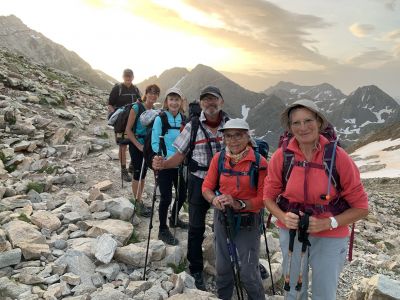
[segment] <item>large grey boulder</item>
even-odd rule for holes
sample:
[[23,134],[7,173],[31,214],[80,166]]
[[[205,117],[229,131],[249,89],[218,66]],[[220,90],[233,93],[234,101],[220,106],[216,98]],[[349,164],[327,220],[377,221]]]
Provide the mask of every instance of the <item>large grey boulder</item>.
[[5,267],[18,264],[21,260],[21,249],[18,248],[3,252],[0,252],[0,269]]
[[104,234],[98,237],[97,237],[96,241],[94,244],[92,251],[97,260],[105,264],[108,264],[112,259],[117,248],[118,244],[113,238],[111,234]]
[[[115,253],[114,258],[118,261],[134,267],[144,267],[145,263],[145,261],[146,249],[135,245],[136,244],[131,244],[129,245],[124,247],[118,248],[117,249]],[[152,251],[150,248],[149,251],[148,262],[150,262],[152,255]]]
[[[163,259],[165,257],[166,253],[166,246],[163,241],[159,240],[150,240],[149,245],[149,249],[151,249],[152,253],[151,261],[159,261]],[[139,247],[146,248],[147,246],[147,241],[143,242],[134,244]]]
[[120,291],[113,289],[109,288],[98,291],[97,291],[91,294],[91,300],[111,300],[109,299],[116,300],[130,300],[131,298]]
[[20,295],[31,291],[31,286],[23,284],[19,284],[12,280],[6,277],[0,277],[0,296],[4,297],[5,300],[8,296],[9,297],[13,299],[17,299]]
[[110,212],[112,218],[118,219],[126,221],[130,221],[134,212],[134,206],[127,198],[123,197],[118,197],[120,198],[108,199],[110,200],[105,200],[104,203],[106,207],[106,211]]
[[360,283],[353,286],[353,290],[348,299],[349,300],[396,300],[400,299],[400,281],[392,279],[384,275],[379,274],[369,278],[364,278]]
[[81,284],[88,286],[93,286],[91,276],[95,271],[96,267],[89,257],[87,257],[84,253],[74,250],[68,250],[66,253],[55,261],[55,265],[60,265],[67,264],[67,272],[75,274],[81,277]]

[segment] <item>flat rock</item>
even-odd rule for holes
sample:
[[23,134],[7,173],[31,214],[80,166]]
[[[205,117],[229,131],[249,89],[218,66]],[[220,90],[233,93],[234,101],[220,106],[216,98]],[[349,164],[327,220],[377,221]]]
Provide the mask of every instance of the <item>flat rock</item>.
[[32,204],[30,200],[29,199],[28,200],[26,195],[15,195],[17,196],[7,197],[0,200],[0,211],[3,210],[13,210],[17,208],[21,208]]
[[37,227],[26,222],[17,220],[15,220],[8,223],[4,224],[3,228],[4,228],[11,243],[12,243],[13,247],[17,246],[21,243],[26,243],[45,244],[46,240],[44,236],[37,230]]
[[25,242],[21,242],[17,245],[19,246],[22,252],[23,257],[27,260],[34,259],[38,259],[43,256],[47,257],[48,256],[49,256],[51,252],[49,246],[50,245],[45,244],[33,243]]
[[109,233],[113,235],[116,240],[123,244],[127,242],[131,236],[133,232],[133,228],[132,224],[124,221],[112,219],[105,220],[89,220],[84,222],[90,227],[87,233],[87,237],[96,237],[101,235],[104,233]]
[[[136,267],[144,267],[145,263],[146,248],[145,250],[144,248],[134,245],[136,244],[131,244],[125,247],[117,248],[114,257],[117,261],[122,262],[128,265]],[[150,262],[152,256],[152,252],[150,248],[149,251],[148,258],[148,262]]]
[[72,250],[76,250],[77,251],[82,252],[86,255],[91,258],[93,257],[92,250],[94,244],[96,240],[93,238],[77,238],[75,239],[71,239],[67,241],[68,248]]
[[109,299],[118,300],[128,300],[132,299],[120,291],[113,289],[107,288],[109,289],[104,289],[101,291],[97,291],[91,294],[91,300],[111,300]]
[[[163,241],[159,240],[150,240],[149,245],[149,249],[153,250],[152,251],[152,254],[151,261],[157,261],[161,260],[165,257],[166,253],[166,246]],[[146,242],[136,243],[137,246],[145,248],[147,247],[147,240]]]
[[92,189],[98,189],[100,191],[105,191],[111,188],[113,183],[111,180],[107,180],[99,182],[92,186]]
[[81,280],[79,276],[72,273],[67,273],[63,275],[62,274],[61,279],[70,285],[75,285],[73,286],[79,285]]
[[0,252],[0,269],[9,266],[19,264],[21,260],[21,249],[18,248],[3,252]]
[[115,280],[120,270],[119,264],[115,263],[109,263],[111,264],[102,265],[96,268],[96,271],[107,278],[107,280]]
[[36,225],[40,228],[42,229],[43,228],[47,229],[51,232],[56,230],[61,227],[61,222],[58,217],[51,213],[52,212],[44,211],[37,211],[36,213],[35,211],[31,217],[31,222]]
[[126,294],[132,297],[140,293],[140,292],[144,292],[150,288],[151,288],[152,285],[151,282],[147,281],[131,281],[127,287],[126,290]]

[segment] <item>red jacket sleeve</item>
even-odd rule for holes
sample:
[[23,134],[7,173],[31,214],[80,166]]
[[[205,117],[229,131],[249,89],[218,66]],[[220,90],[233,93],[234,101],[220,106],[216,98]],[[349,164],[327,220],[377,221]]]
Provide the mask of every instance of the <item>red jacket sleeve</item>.
[[207,174],[203,182],[202,189],[203,193],[206,189],[215,190],[218,180],[218,161],[220,153],[216,153],[211,161]]
[[342,148],[338,147],[337,150],[336,167],[340,180],[342,190],[341,194],[344,199],[348,202],[351,207],[358,208],[368,209],[368,197],[365,191],[361,180],[359,171],[353,160],[351,158]]
[[268,165],[268,174],[264,181],[264,188],[263,199],[270,199],[274,201],[277,197],[281,193],[283,189],[282,179],[283,159],[283,155],[282,150],[280,147],[272,156],[270,161]]

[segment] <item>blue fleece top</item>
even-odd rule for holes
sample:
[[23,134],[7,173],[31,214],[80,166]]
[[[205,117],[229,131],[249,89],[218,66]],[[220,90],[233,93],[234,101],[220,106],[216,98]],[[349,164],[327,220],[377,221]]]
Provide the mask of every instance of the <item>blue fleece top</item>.
[[[144,145],[144,136],[146,135],[146,127],[141,123],[140,118],[138,115],[139,108],[138,103],[134,103],[132,106],[136,114],[136,118],[139,118],[137,121],[136,129],[134,132],[135,136],[137,140],[140,144]],[[143,137],[139,137],[139,136],[143,136]]]
[[[166,146],[167,152],[167,159],[171,156],[176,152],[176,148],[172,144],[180,133],[180,129],[168,129],[164,137],[164,141]],[[153,151],[157,153],[159,149],[159,137],[162,132],[162,121],[159,115],[155,119],[152,129],[152,138],[151,143]],[[182,117],[180,113],[179,113],[174,117],[169,111],[165,111],[168,118],[168,122],[171,127],[181,127]]]

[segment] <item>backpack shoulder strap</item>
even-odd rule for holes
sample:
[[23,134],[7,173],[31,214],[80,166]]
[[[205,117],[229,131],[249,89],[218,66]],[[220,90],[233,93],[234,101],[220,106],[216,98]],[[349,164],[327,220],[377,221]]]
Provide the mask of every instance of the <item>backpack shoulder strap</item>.
[[118,96],[121,96],[122,92],[122,83],[119,83],[118,85],[119,89],[119,93]]
[[294,153],[286,148],[287,147],[282,147],[283,152],[282,150],[284,160],[283,160],[282,179],[283,187],[284,191],[286,189],[286,185],[291,174],[292,168],[293,170],[294,160]]
[[164,136],[167,132],[170,127],[168,120],[168,117],[166,113],[165,112],[161,112],[159,115],[159,118],[160,116],[162,126],[161,135]]
[[336,190],[339,192],[341,191],[340,178],[336,168],[336,158],[335,160],[336,155],[333,155],[333,151],[336,151],[335,142],[336,141],[331,141],[330,143],[325,145],[324,150],[323,159],[323,163],[327,174],[329,177],[329,171],[332,166],[332,172],[331,181]]
[[219,190],[219,183],[221,174],[224,168],[225,154],[225,149],[223,149],[219,152],[218,165],[218,172],[217,181],[216,190]]
[[[138,107],[138,112],[136,114],[135,120],[133,126],[133,130],[135,133],[137,125],[137,124],[141,114],[146,110],[144,106],[141,102],[137,101],[136,103]],[[132,108],[133,110],[133,105]]]
[[196,138],[200,123],[199,117],[195,116],[197,117],[193,117],[191,121],[191,129],[189,145],[189,150],[188,155],[189,159],[191,159],[195,145]]

